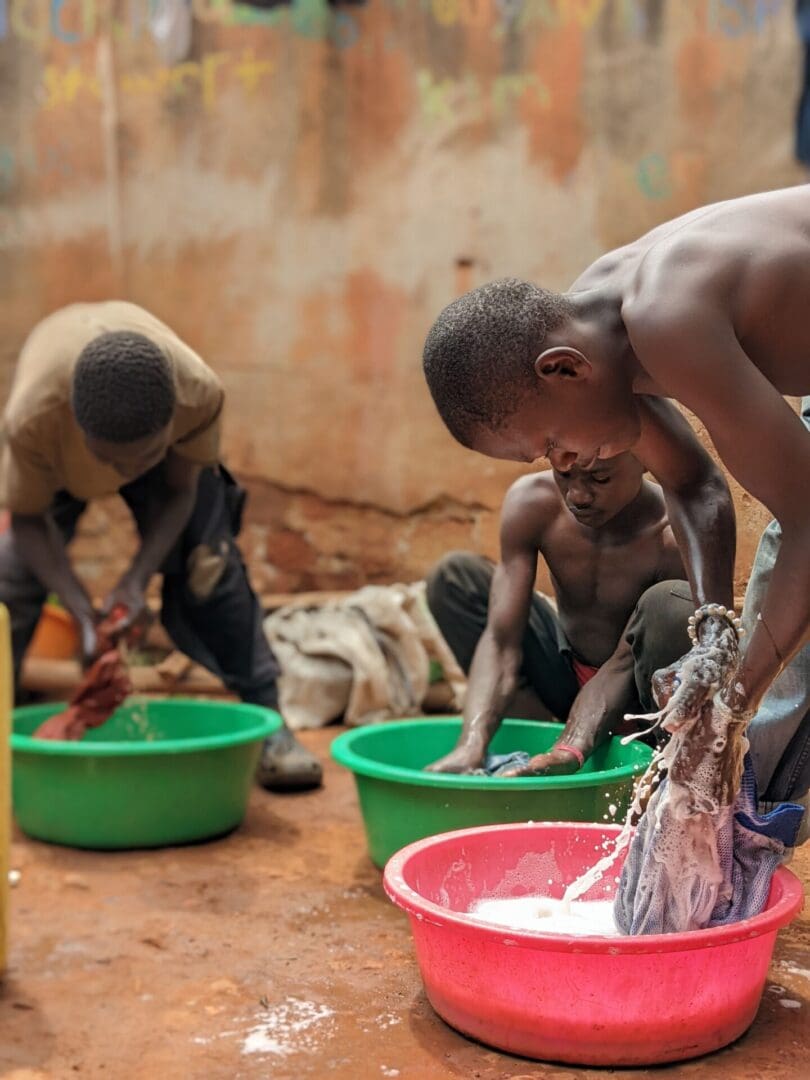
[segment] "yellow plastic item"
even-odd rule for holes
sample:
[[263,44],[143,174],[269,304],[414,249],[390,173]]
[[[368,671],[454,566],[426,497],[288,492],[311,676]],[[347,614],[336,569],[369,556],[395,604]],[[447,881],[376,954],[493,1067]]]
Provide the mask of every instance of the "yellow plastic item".
[[0,975],[5,968],[7,955],[8,911],[9,907],[8,884],[10,840],[11,792],[10,747],[9,743],[13,692],[13,685],[8,610],[0,604]]

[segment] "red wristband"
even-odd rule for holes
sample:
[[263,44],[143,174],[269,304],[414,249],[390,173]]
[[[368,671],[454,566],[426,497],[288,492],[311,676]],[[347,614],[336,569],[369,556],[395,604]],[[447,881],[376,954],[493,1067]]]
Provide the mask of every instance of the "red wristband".
[[554,749],[565,751],[572,754],[577,759],[580,768],[583,767],[585,760],[584,754],[577,748],[568,744],[562,743],[557,743]]

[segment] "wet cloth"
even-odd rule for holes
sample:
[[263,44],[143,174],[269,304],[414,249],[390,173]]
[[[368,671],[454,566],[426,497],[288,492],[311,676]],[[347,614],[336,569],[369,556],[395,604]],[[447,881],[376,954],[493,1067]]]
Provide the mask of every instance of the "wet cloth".
[[[688,651],[690,644],[686,627],[694,606],[688,584],[682,581],[664,581],[652,586],[639,599],[626,627],[625,637],[633,652],[636,701],[627,701],[627,711],[647,711],[654,707],[651,691],[651,678],[656,670],[667,666]],[[489,597],[494,567],[488,559],[465,552],[456,552],[444,557],[427,577],[427,598],[430,609],[443,635],[463,670],[468,673],[475,650],[487,624]],[[529,687],[553,717],[564,722],[583,683],[584,670],[577,674],[574,655],[554,606],[545,596],[536,592],[532,598],[527,626],[522,643],[523,658],[519,675],[521,689]]]
[[113,301],[89,304],[75,304],[55,312],[34,328],[21,350],[3,419],[0,447],[0,506],[21,514],[45,513],[60,490],[83,502],[117,492],[128,483],[115,468],[100,461],[89,450],[71,409],[72,374],[80,354],[88,343],[106,332],[129,331],[143,335],[159,347],[171,366],[175,386],[176,404],[168,441],[173,452],[201,466],[215,466],[219,453],[220,414],[223,406],[223,389],[217,377],[196,353],[159,320],[134,304]]
[[[802,814],[801,807],[776,810],[773,815],[758,816],[756,786],[745,730],[750,717],[732,712],[723,697],[739,665],[740,649],[736,628],[726,619],[707,620],[691,652],[659,677],[663,708],[644,718],[670,736],[657,753],[636,791],[633,810],[615,848],[630,844],[616,896],[615,924],[625,933],[640,934],[686,932],[740,919],[763,910],[772,877],[788,845],[794,845]],[[631,838],[629,827],[633,819],[639,823]]]
[[672,822],[658,815],[666,800],[668,779],[664,779],[652,796],[629,849],[621,876],[614,907],[614,916],[618,927],[624,934],[656,934],[698,929],[735,922],[758,914],[765,908],[773,875],[783,859],[786,851],[794,845],[803,813],[803,807],[785,804],[766,814],[758,813],[757,789],[751,756],[745,755],[743,776],[733,809],[720,817],[719,826],[709,822],[701,841],[717,847],[713,860],[718,872],[716,876],[696,875],[688,899],[690,915],[708,911],[708,920],[684,918],[683,900],[670,888],[667,874],[645,873],[645,867],[662,865],[661,839],[656,829],[666,830]]
[[492,754],[487,755],[483,768],[473,771],[472,775],[498,776],[512,769],[525,767],[530,762],[530,755],[524,751],[515,751],[510,753],[496,755]]
[[268,616],[263,625],[268,639],[281,664],[280,694],[282,710],[291,729],[321,727],[340,717],[351,727],[421,713],[430,687],[431,661],[438,662],[452,691],[455,709],[462,708],[465,678],[431,616],[424,598],[424,582],[411,585],[368,586],[345,598],[316,607],[288,606]]
[[49,718],[34,731],[33,737],[37,739],[79,741],[88,729],[102,726],[123,702],[131,690],[127,668],[119,650],[114,648],[103,653],[90,668],[74,693],[65,711]]
[[[98,655],[75,691],[65,711],[48,719],[34,731],[33,738],[75,741],[80,740],[88,729],[101,726],[108,720],[131,691],[131,687],[125,656],[125,642],[118,643],[115,627],[126,614],[126,608],[119,604],[97,627]],[[134,639],[139,632],[132,628],[129,636]]]

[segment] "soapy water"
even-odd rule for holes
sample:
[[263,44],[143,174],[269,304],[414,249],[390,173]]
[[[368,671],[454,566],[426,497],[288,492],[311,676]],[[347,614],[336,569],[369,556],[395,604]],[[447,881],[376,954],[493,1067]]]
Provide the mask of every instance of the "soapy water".
[[570,902],[539,896],[477,900],[469,910],[468,914],[487,922],[513,930],[565,935],[577,937],[595,936],[614,937],[621,935],[614,921],[612,900]]
[[149,712],[148,701],[131,697],[128,703],[130,707],[127,716],[127,734],[134,734],[137,741],[150,742],[155,741],[158,737],[154,724]]

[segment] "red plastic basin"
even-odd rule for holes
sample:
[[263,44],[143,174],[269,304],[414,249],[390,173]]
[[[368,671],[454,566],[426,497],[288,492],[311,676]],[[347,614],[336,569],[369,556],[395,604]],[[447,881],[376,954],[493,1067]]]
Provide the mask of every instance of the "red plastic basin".
[[[752,1024],[761,998],[778,930],[792,920],[803,906],[803,889],[796,876],[782,866],[774,877],[766,910],[757,917],[719,928],[683,934],[630,937],[571,937],[513,930],[488,924],[466,913],[477,899],[544,895],[560,899],[566,885],[596,860],[604,840],[619,833],[618,827],[585,824],[541,823],[489,826],[441,834],[413,843],[392,857],[385,868],[384,885],[389,898],[409,914],[417,958],[427,995],[438,1014],[459,1031],[494,1047],[536,1059],[599,1066],[649,1065],[685,1059],[716,1050],[740,1036]],[[608,899],[615,874],[608,874],[584,896],[588,900]]]

